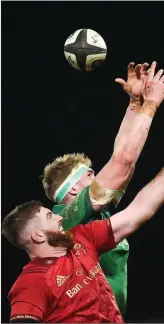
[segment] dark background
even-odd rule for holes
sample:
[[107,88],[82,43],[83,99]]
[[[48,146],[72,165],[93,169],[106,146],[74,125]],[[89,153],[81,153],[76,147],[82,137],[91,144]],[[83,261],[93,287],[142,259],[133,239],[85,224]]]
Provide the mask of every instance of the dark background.
[[[164,68],[163,25],[164,4],[159,2],[27,2],[2,2],[2,9],[2,219],[14,206],[33,199],[39,199],[51,207],[51,203],[45,197],[40,178],[44,167],[52,158],[65,153],[74,152],[85,152],[93,161],[95,170],[98,171],[109,159],[112,152],[114,140],[128,104],[128,97],[114,81],[115,77],[120,77],[126,78],[126,68],[130,60],[138,63],[158,61],[158,68]],[[164,322],[164,272],[163,259],[164,237],[163,233],[164,221],[164,208],[156,216],[129,239],[130,246],[128,303],[126,320],[130,322]],[[74,31],[81,28],[90,28],[100,33],[106,42],[108,49],[107,58],[103,66],[94,72],[85,73],[73,69],[66,61],[63,54],[63,45],[67,37]],[[149,137],[136,168],[135,174],[120,205],[119,210],[125,207],[134,197],[140,188],[152,178],[163,165],[163,142],[164,105],[162,105],[154,118]],[[9,318],[9,308],[6,294],[28,260],[26,254],[10,244],[2,237],[2,322],[7,322]]]

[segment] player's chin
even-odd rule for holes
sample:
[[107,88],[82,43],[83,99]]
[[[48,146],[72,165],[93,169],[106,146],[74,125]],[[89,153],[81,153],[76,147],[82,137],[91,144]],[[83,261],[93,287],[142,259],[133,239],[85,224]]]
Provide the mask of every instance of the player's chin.
[[48,244],[51,246],[56,247],[64,247],[68,249],[72,249],[73,247],[74,246],[72,232],[71,234],[68,230],[67,232],[61,231],[56,232],[52,231],[48,231],[46,232]]

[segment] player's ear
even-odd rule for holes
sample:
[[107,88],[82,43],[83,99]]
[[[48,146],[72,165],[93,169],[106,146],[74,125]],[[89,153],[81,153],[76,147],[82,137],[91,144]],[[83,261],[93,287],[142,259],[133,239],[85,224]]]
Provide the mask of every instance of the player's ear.
[[45,233],[40,230],[35,229],[32,233],[31,236],[32,241],[36,244],[41,244],[45,242],[46,238],[46,237]]

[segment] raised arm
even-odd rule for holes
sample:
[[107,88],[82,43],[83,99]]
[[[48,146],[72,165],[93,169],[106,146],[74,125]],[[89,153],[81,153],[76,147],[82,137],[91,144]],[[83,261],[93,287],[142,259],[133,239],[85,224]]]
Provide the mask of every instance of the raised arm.
[[111,223],[116,244],[122,241],[122,240],[130,235],[140,227],[144,223],[150,219],[156,214],[160,207],[164,205],[164,167],[161,170],[153,180],[140,191],[130,205],[124,210],[118,213],[111,217]]
[[142,87],[144,81],[147,77],[148,73],[147,69],[149,65],[148,63],[140,64],[139,64],[134,68],[135,63],[131,62],[128,66],[127,73],[128,76],[126,81],[120,78],[116,78],[115,81],[121,85],[125,92],[129,93],[130,99],[129,104],[122,122],[115,140],[114,147],[115,151],[124,141],[125,140],[126,141],[127,136],[129,136],[131,132],[131,125],[140,109],[143,103],[143,99],[141,95]]
[[159,71],[154,77],[156,65],[156,62],[153,62],[149,71],[148,76],[142,84],[142,94],[144,102],[142,106],[139,111],[137,111],[133,120],[128,127],[130,129],[128,132],[125,123],[120,131],[120,136],[116,138],[113,155],[109,161],[104,167],[98,174],[95,179],[91,185],[90,190],[91,199],[95,199],[101,198],[101,202],[106,197],[111,195],[111,197],[115,195],[114,191],[126,188],[132,176],[134,171],[135,165],[142,150],[146,141],[150,128],[153,118],[157,109],[163,100],[164,98],[164,77],[161,77],[163,70],[159,70]]

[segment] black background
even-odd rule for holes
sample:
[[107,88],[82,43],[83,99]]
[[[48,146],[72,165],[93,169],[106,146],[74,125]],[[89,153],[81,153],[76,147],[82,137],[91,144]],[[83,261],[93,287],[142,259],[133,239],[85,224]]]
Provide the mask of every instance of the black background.
[[[85,152],[93,161],[96,172],[108,161],[112,152],[114,140],[128,104],[128,97],[114,81],[115,77],[120,77],[126,78],[126,68],[130,60],[138,63],[158,61],[158,68],[164,68],[163,25],[163,16],[164,8],[163,3],[155,2],[27,2],[2,2],[2,9],[2,218],[16,205],[34,199],[39,199],[51,207],[51,203],[45,197],[40,178],[44,167],[53,157],[70,152]],[[139,321],[164,322],[164,273],[163,258],[164,238],[163,231],[164,223],[163,219],[164,208],[156,216],[129,239],[130,246],[127,321],[135,322]],[[80,28],[90,28],[100,33],[106,42],[108,49],[108,54],[105,62],[97,71],[87,73],[78,71],[72,68],[66,61],[63,54],[63,46],[66,39],[71,33]],[[119,210],[125,207],[134,197],[140,188],[156,175],[163,164],[163,139],[164,105],[162,105],[154,118],[148,140],[137,164],[135,174],[124,198],[119,206]],[[28,260],[27,256],[2,238],[2,321],[6,323],[9,319],[9,308],[6,294]]]

